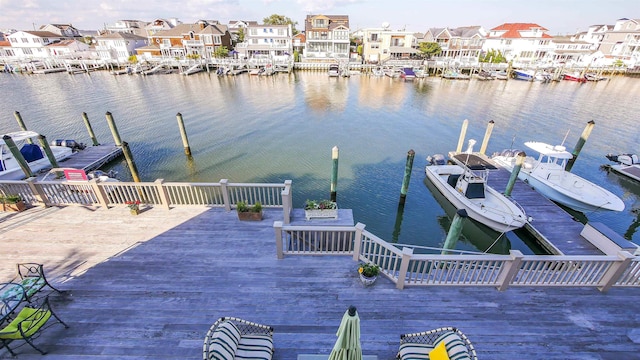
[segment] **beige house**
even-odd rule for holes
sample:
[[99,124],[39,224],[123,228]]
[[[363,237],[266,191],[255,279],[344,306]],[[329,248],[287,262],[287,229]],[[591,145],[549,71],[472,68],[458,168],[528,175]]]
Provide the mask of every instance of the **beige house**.
[[622,60],[626,62],[630,65],[640,63],[640,19],[628,19],[624,18],[616,21],[613,30],[606,32],[600,45],[599,49],[605,57]]
[[348,15],[307,15],[305,22],[305,32],[306,44],[303,56],[306,59],[334,59],[338,60],[342,59],[347,60],[350,54],[349,19]]
[[433,60],[448,61],[456,61],[460,63],[472,64],[476,64],[481,53],[485,38],[487,33],[482,26],[467,26],[469,27],[447,28],[432,28],[426,31],[423,38],[418,41],[418,43],[425,42],[433,42],[438,43],[442,51],[439,55],[434,56]]
[[417,56],[418,51],[413,47],[417,42],[413,32],[402,30],[391,30],[386,22],[381,28],[367,28],[361,30],[362,38],[362,53],[363,61],[369,63],[382,63],[388,60],[407,59]]

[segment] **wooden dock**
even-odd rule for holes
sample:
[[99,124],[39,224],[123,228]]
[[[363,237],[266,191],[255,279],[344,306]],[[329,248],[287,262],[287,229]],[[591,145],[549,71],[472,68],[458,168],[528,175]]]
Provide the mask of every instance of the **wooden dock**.
[[[62,168],[68,168],[81,169],[88,172],[98,169],[113,160],[121,156],[122,156],[122,148],[117,146],[114,144],[103,144],[96,146],[88,146],[84,149],[77,152],[68,158],[59,162],[58,165]],[[48,174],[45,173],[38,176],[38,179],[41,179]]]
[[[532,218],[531,222],[524,227],[529,231],[547,251],[553,254],[562,255],[604,255],[600,250],[580,235],[584,225],[575,219],[558,205],[544,197],[527,184],[518,179],[512,191],[511,197],[524,209],[527,216]],[[487,162],[496,169],[489,170],[488,185],[503,193],[510,178],[511,173],[488,159],[486,156],[459,154],[457,159],[450,154],[451,158],[461,164],[465,162],[471,167],[475,165],[480,166]]]
[[[444,326],[457,326],[474,342],[479,359],[504,360],[540,358],[552,360],[636,359],[640,353],[640,333],[637,316],[640,311],[639,290],[635,288],[614,288],[604,294],[592,288],[534,287],[513,287],[501,292],[491,287],[434,286],[399,289],[382,275],[372,287],[363,287],[358,278],[357,263],[348,256],[287,256],[280,261],[276,257],[273,221],[282,221],[282,210],[266,209],[263,222],[240,222],[234,212],[198,206],[147,209],[133,217],[125,205],[108,209],[70,206],[59,208],[33,208],[21,213],[0,213],[0,226],[3,236],[0,246],[0,281],[9,281],[13,276],[16,262],[42,262],[54,285],[67,292],[62,295],[51,293],[52,308],[71,328],[65,329],[58,324],[48,329],[34,343],[49,352],[45,358],[27,345],[16,349],[19,360],[66,359],[100,359],[117,360],[140,359],[171,360],[202,359],[202,342],[209,327],[221,316],[235,316],[274,326],[275,360],[295,360],[299,354],[329,354],[336,340],[336,332],[343,314],[351,304],[357,307],[361,326],[361,341],[364,355],[375,355],[381,360],[394,360],[402,333],[422,331]],[[11,358],[6,349],[0,349],[0,358]]]

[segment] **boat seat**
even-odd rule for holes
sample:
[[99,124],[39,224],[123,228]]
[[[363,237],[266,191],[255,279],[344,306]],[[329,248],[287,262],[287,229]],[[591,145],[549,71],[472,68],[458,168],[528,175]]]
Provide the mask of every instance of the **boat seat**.
[[455,187],[457,183],[459,178],[460,178],[461,174],[452,174],[447,178],[447,182],[450,186]]

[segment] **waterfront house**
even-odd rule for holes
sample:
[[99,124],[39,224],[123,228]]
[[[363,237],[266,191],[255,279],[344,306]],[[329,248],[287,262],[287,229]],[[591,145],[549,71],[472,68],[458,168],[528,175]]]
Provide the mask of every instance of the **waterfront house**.
[[238,43],[235,49],[238,53],[240,57],[245,57],[249,59],[287,60],[292,56],[293,52],[292,38],[293,34],[291,25],[274,25],[260,24],[258,25],[249,25],[246,30],[244,42]]
[[112,34],[119,33],[123,33],[136,35],[142,37],[147,37],[147,32],[145,28],[149,23],[145,21],[135,20],[119,20],[112,24],[105,26],[106,33]]
[[434,60],[446,63],[469,64],[476,65],[482,49],[487,32],[482,26],[468,26],[450,29],[448,28],[432,28],[426,31],[423,38],[418,41],[418,44],[422,42],[433,42],[438,43],[443,52],[433,57]]
[[39,31],[47,31],[55,34],[59,36],[64,39],[69,39],[82,38],[82,36],[79,31],[79,30],[74,27],[70,24],[48,24],[40,26]]
[[100,59],[110,62],[122,63],[128,61],[129,57],[136,54],[136,49],[140,48],[147,45],[148,41],[146,37],[142,37],[134,34],[123,32],[117,32],[115,33],[102,35],[96,38],[96,50]]
[[600,45],[599,50],[603,53],[605,57],[609,57],[613,60],[621,60],[630,66],[640,63],[640,19],[628,19],[624,18],[616,21],[612,30],[606,32]]
[[571,40],[583,41],[587,42],[591,44],[591,50],[597,51],[606,33],[607,32],[613,30],[613,26],[609,25],[592,25],[584,32],[579,32],[572,36]]
[[160,31],[169,30],[182,23],[176,18],[172,18],[166,19],[158,18],[149,23],[145,27],[145,37],[149,37],[155,34]]
[[[231,35],[233,44],[244,41],[244,37],[246,33],[246,30],[249,25],[258,25],[257,21],[230,20],[228,23],[227,27]],[[241,35],[242,32],[242,37]]]
[[7,37],[11,45],[14,58],[21,59],[44,59],[50,56],[46,46],[63,40],[63,37],[57,34],[47,31],[17,31]]
[[174,28],[166,30],[161,30],[150,36],[150,44],[146,47],[138,49],[138,54],[146,58],[182,58],[186,56],[205,59],[210,59],[217,48],[224,46],[229,50],[231,47],[231,36],[226,26],[216,21],[208,20],[200,20],[195,23],[189,24],[178,24]]
[[46,47],[51,57],[58,58],[87,58],[91,57],[90,46],[83,42],[76,40],[62,40],[62,41],[47,45]]
[[306,46],[306,36],[304,32],[301,32],[293,36],[292,41],[292,45],[294,53],[302,54],[305,52]]
[[554,50],[554,46],[552,42],[553,37],[547,33],[549,30],[535,23],[505,23],[501,25],[491,29],[487,37],[484,42],[482,50],[486,52],[491,50],[500,51],[508,61],[513,61],[515,65],[522,65],[534,63],[544,60]]
[[334,61],[342,59],[346,60],[349,58],[350,50],[349,25],[349,17],[346,15],[307,15],[305,22],[305,29],[306,45],[302,55],[304,60],[310,61],[317,60],[327,60]]
[[585,41],[577,40],[572,37],[566,36],[556,36],[552,39],[556,49],[550,52],[552,62],[561,63],[577,64],[584,63],[587,59],[591,60],[590,55],[595,52],[592,50],[593,44]]
[[383,63],[390,60],[407,59],[416,56],[418,52],[413,45],[417,43],[413,32],[404,30],[391,30],[389,23],[384,23],[381,28],[368,28],[362,29],[362,54],[364,62],[373,63]]

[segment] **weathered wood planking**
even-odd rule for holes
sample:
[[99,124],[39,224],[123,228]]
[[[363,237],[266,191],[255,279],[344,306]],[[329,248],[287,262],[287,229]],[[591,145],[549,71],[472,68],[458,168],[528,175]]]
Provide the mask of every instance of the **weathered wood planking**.
[[[73,154],[72,156],[58,163],[59,167],[81,169],[85,170],[87,172],[98,169],[104,165],[122,155],[122,148],[114,145],[116,144],[104,144],[96,146],[87,146],[85,149]],[[39,177],[42,178],[46,173]]]
[[[501,293],[492,288],[468,287],[441,287],[396,289],[392,283],[382,276],[373,287],[364,288],[360,283],[356,271],[357,265],[349,256],[290,256],[276,260],[273,221],[282,219],[281,210],[267,209],[262,222],[239,222],[234,212],[202,207],[180,207],[167,211],[159,208],[147,209],[139,216],[132,216],[126,207],[96,209],[74,206],[63,208],[34,208],[20,214],[0,215],[0,227],[3,235],[0,244],[0,281],[10,280],[17,262],[34,261],[43,263],[55,285],[69,293],[62,295],[51,294],[53,308],[71,327],[65,330],[60,325],[51,328],[35,343],[48,351],[47,359],[200,359],[203,339],[210,325],[220,316],[236,316],[271,325],[275,328],[275,360],[296,359],[298,354],[329,354],[336,340],[336,332],[343,314],[350,304],[357,306],[361,322],[361,341],[365,354],[391,360],[397,352],[400,334],[451,325],[459,327],[475,343],[480,359],[633,359],[640,353],[640,289],[615,289],[603,294],[592,288],[511,288]],[[18,359],[44,359],[40,354],[26,346],[18,349]],[[0,350],[0,357],[9,357],[5,350]]]

